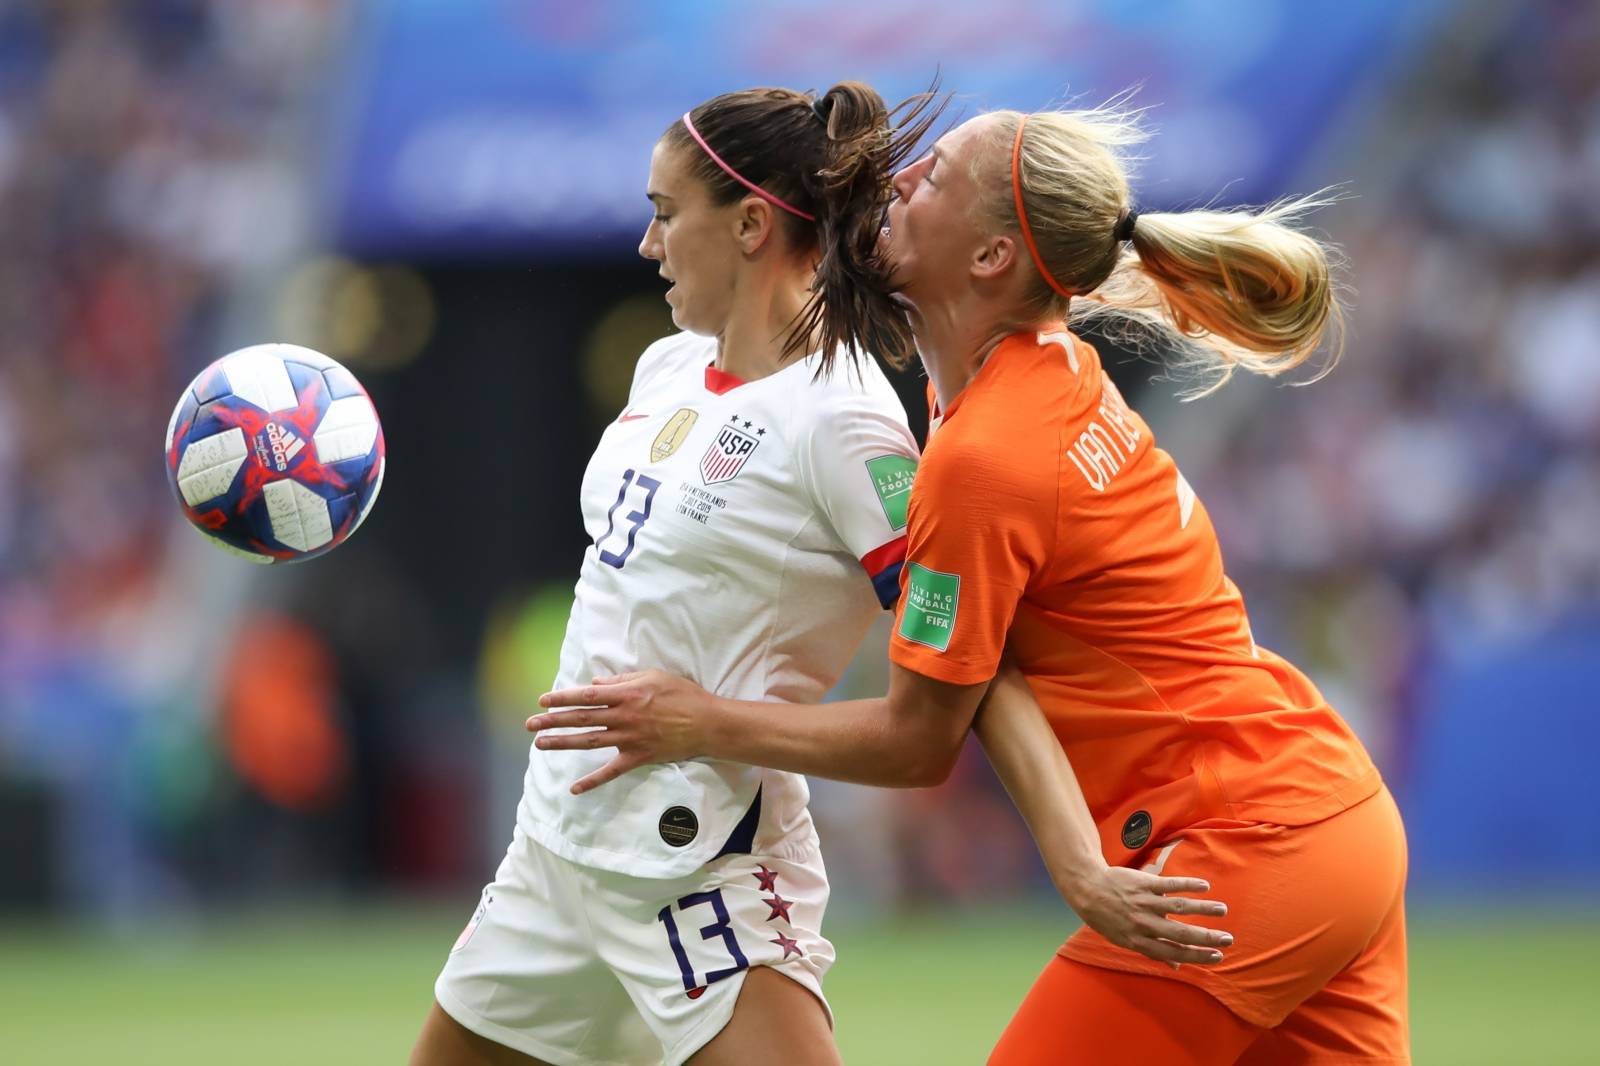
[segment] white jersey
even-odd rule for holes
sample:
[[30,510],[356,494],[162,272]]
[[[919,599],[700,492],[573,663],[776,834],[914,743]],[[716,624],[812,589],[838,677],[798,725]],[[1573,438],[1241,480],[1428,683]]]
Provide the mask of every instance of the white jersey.
[[[746,384],[714,368],[716,340],[683,332],[652,344],[640,359],[626,410],[604,432],[584,476],[580,501],[591,547],[586,551],[564,640],[555,688],[585,685],[596,677],[652,667],[685,676],[714,694],[739,699],[815,704],[836,683],[876,613],[896,599],[904,554],[906,507],[918,452],[901,403],[877,365],[866,359],[858,371],[842,356],[830,375],[815,381],[816,357],[796,361],[771,376]],[[678,877],[729,851],[800,855],[815,845],[805,780],[800,775],[709,759],[642,767],[582,796],[571,796],[569,785],[613,758],[616,750],[544,751],[534,748],[518,814],[520,827],[544,846],[575,863],[646,877]]]

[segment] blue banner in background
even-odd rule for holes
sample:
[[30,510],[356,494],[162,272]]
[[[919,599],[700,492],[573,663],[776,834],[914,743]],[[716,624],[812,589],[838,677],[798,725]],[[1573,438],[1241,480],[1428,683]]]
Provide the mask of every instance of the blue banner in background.
[[1600,750],[1600,695],[1595,692],[1596,666],[1600,661],[1600,618],[1574,619],[1525,643],[1498,647],[1476,657],[1441,660],[1432,674],[1399,800],[1407,823],[1413,888],[1443,895],[1485,891],[1568,890],[1592,892],[1600,866],[1600,815],[1596,805],[1596,752]]
[[[370,0],[358,21],[355,61],[342,88],[344,127],[332,136],[328,204],[339,246],[355,255],[454,256],[494,253],[630,254],[650,211],[643,194],[651,146],[664,129],[686,109],[721,92],[762,84],[821,90],[842,79],[866,80],[892,102],[926,88],[937,72],[957,100],[953,115],[1003,107],[1038,109],[1071,99],[1095,104],[1133,85],[1157,132],[1136,185],[1145,206],[1256,202],[1284,193],[1313,147],[1370,79],[1397,68],[1439,6],[1438,0],[1397,5],[1382,0],[1124,3],[1009,0],[947,5],[922,0],[656,3],[639,0],[595,0],[582,4],[521,0]],[[1349,177],[1335,166],[1312,180],[1331,183]]]

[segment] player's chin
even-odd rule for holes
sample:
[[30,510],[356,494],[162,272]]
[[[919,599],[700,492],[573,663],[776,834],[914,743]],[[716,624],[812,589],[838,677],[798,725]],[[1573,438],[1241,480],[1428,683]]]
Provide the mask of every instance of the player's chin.
[[888,297],[912,318],[914,326],[920,317],[920,308],[916,296],[903,283],[896,281],[894,289]]
[[721,328],[706,315],[689,303],[680,298],[670,304],[672,321],[677,328],[683,331],[703,336],[714,336],[721,332]]
[[880,242],[880,249],[884,263],[888,270],[890,284],[897,292],[905,289],[910,278],[911,273],[906,262],[902,256],[895,254],[892,243]]
[[673,325],[680,330],[692,331],[689,321],[689,317],[681,301],[673,298],[676,291],[675,289],[668,291],[667,300]]

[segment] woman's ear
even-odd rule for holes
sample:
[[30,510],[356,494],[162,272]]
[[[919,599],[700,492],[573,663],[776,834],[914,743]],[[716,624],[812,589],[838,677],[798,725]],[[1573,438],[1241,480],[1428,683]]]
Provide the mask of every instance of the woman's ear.
[[1010,237],[1003,234],[989,238],[974,251],[971,259],[970,270],[973,276],[985,280],[991,280],[1002,276],[1015,263],[1016,249],[1016,242]]
[[761,198],[752,195],[746,197],[739,203],[733,224],[733,235],[744,254],[751,255],[760,250],[771,237],[777,223],[772,206]]

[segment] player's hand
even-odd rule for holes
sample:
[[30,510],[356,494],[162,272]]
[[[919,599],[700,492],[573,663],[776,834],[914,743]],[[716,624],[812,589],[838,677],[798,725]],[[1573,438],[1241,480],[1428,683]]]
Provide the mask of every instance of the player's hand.
[[1232,946],[1232,934],[1207,927],[1173,920],[1168,915],[1221,918],[1228,909],[1219,901],[1191,898],[1188,894],[1209,893],[1210,885],[1202,879],[1164,876],[1124,867],[1107,866],[1076,888],[1068,902],[1088,926],[1116,945],[1176,966],[1182,963],[1209,965],[1222,961],[1221,949]]
[[[537,735],[535,747],[545,750],[587,750],[615,747],[619,753],[601,768],[579,780],[570,789],[574,795],[582,794],[645,764],[688,760],[704,752],[699,727],[701,713],[714,698],[694,683],[655,669],[596,679],[591,685],[548,692],[538,700],[544,708],[579,708],[570,710],[551,710],[528,718],[526,728]],[[586,732],[553,735],[543,731],[559,728],[581,728]]]

